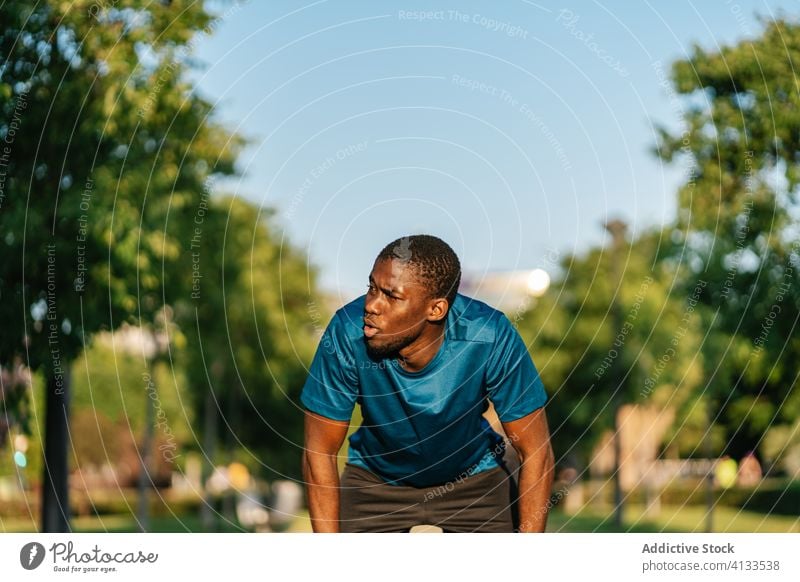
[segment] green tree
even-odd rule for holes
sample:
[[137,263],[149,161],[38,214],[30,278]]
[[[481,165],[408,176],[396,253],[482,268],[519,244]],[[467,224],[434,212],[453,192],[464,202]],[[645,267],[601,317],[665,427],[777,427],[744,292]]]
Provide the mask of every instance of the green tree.
[[[614,249],[602,247],[592,248],[582,255],[567,256],[560,262],[561,275],[555,279],[549,291],[519,321],[520,332],[528,341],[551,397],[548,408],[556,458],[563,463],[588,464],[592,450],[604,433],[615,428],[615,396],[620,404],[636,403],[674,409],[678,416],[689,405],[702,379],[702,363],[696,355],[703,337],[694,299],[672,289],[676,266],[668,260],[671,233],[667,229],[646,232],[634,240],[626,240],[619,252],[619,281],[613,275]],[[612,307],[616,302],[621,313],[615,323]]]
[[[196,287],[181,305],[177,316],[188,341],[182,363],[189,379],[196,419],[206,418],[203,428],[205,453],[213,462],[235,456],[265,478],[298,478],[302,443],[302,417],[298,396],[327,314],[316,285],[316,270],[308,264],[305,254],[281,238],[269,212],[240,199],[229,197],[213,201],[213,221],[204,220],[193,245],[185,249],[196,265]],[[215,449],[218,436],[225,448],[224,455]]]
[[688,267],[684,281],[687,291],[698,277],[709,282],[700,299],[711,311],[704,325],[711,331],[704,345],[707,381],[703,391],[711,417],[723,429],[727,452],[737,457],[757,448],[771,424],[790,426],[800,409],[796,392],[800,343],[795,332],[800,312],[800,249],[798,241],[800,166],[800,95],[797,68],[800,57],[800,26],[795,20],[779,19],[765,23],[761,36],[708,52],[697,45],[688,58],[673,63],[672,84],[685,105],[681,131],[661,130],[656,152],[663,160],[684,165],[686,178],[678,193],[678,222],[676,236],[681,241],[675,256]]
[[[143,435],[146,431],[148,405],[154,404],[156,416],[154,435],[156,441],[151,452],[151,459],[177,460],[185,443],[190,442],[194,419],[191,409],[182,402],[188,395],[187,384],[183,370],[178,366],[168,366],[168,362],[161,361],[147,369],[142,366],[141,357],[123,350],[124,331],[113,334],[98,334],[73,365],[70,433],[74,452],[71,465],[76,468],[118,464],[122,457],[124,442],[138,442],[137,450],[142,451]],[[138,475],[141,467],[139,462],[128,468],[133,476]]]
[[0,64],[0,131],[2,162],[0,221],[4,260],[0,265],[0,319],[5,333],[0,334],[0,363],[8,363],[21,354],[29,368],[42,371],[46,379],[46,418],[43,529],[48,532],[68,529],[66,464],[70,364],[95,331],[113,329],[127,320],[145,325],[189,283],[188,266],[180,263],[182,242],[191,235],[191,213],[210,174],[232,174],[240,141],[210,119],[211,106],[194,91],[186,76],[193,38],[210,28],[214,20],[202,3],[186,0],[156,3],[134,0],[105,3],[78,1],[67,3],[52,1],[33,3],[13,1],[0,4]]

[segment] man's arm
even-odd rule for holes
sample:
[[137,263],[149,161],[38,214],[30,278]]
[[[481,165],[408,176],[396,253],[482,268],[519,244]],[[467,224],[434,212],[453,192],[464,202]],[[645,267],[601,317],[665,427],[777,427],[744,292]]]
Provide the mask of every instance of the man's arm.
[[549,508],[549,504],[554,472],[554,457],[550,442],[549,432],[544,408],[540,408],[517,420],[502,423],[506,434],[519,454],[522,463],[519,476],[519,506],[520,532],[544,532]]
[[313,532],[339,532],[339,480],[337,456],[349,428],[349,421],[333,420],[306,410],[304,426],[304,448],[302,465]]

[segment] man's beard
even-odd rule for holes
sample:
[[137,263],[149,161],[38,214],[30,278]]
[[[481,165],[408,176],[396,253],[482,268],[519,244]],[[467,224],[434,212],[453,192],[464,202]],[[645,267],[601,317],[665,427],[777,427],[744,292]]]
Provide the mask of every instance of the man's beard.
[[370,345],[370,342],[365,338],[365,343],[368,355],[372,360],[381,360],[393,357],[399,357],[399,351],[413,342],[416,338],[412,336],[405,336],[403,337],[395,338],[387,342],[380,345]]

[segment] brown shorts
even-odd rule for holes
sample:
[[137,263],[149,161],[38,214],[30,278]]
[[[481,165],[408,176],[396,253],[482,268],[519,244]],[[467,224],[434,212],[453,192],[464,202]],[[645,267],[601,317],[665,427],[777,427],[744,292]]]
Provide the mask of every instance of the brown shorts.
[[519,460],[513,448],[508,446],[502,466],[437,486],[422,488],[388,484],[376,475],[358,466],[347,464],[340,480],[340,532],[406,532],[415,525],[434,525],[442,528],[444,532],[480,532],[509,533],[518,530],[517,495]]

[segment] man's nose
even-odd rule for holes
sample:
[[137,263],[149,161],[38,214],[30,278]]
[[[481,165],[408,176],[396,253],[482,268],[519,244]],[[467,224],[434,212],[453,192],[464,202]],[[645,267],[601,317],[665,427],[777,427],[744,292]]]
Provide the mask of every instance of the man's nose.
[[365,300],[365,312],[370,315],[379,315],[379,306],[377,297],[370,297],[368,294]]

